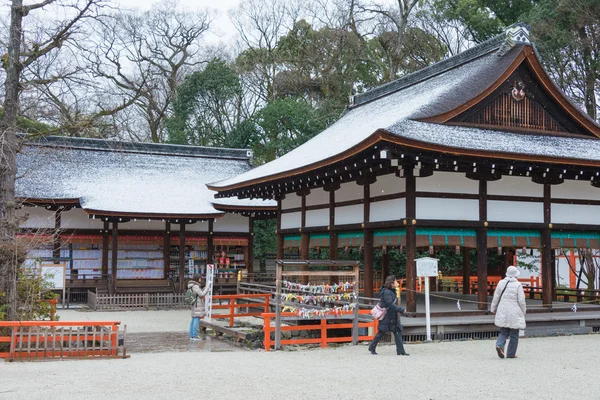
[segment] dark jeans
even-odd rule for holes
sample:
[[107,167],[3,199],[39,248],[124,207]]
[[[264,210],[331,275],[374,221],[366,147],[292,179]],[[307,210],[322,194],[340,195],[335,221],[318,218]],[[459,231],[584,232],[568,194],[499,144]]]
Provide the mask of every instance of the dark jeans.
[[[402,332],[401,330],[397,330],[393,332],[395,338],[396,348],[397,354],[402,354],[406,352],[403,345]],[[374,337],[370,345],[369,344],[369,349],[375,351],[376,348],[383,335],[387,332],[379,331]]]
[[496,346],[500,347],[504,350],[506,342],[508,337],[510,337],[510,339],[507,350],[506,356],[509,358],[515,357],[517,350],[519,338],[519,329],[501,328],[500,333],[497,339]]

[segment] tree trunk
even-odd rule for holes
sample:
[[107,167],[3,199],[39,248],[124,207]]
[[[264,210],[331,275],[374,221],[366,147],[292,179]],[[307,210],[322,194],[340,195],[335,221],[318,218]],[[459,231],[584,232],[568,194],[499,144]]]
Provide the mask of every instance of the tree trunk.
[[[16,124],[19,107],[20,77],[21,68],[20,55],[22,32],[23,0],[13,0],[11,9],[10,35],[8,49],[8,61],[6,71],[4,112],[5,111],[0,137],[0,240],[5,244],[4,249],[8,251],[16,246],[10,246],[16,239],[17,224],[16,219],[15,187],[16,169],[16,153],[18,149],[16,135]],[[17,316],[16,309],[17,289],[16,291],[17,266],[14,257],[3,257],[3,261],[0,267],[0,288],[7,296],[1,301],[8,305],[7,314],[7,320],[15,320]]]

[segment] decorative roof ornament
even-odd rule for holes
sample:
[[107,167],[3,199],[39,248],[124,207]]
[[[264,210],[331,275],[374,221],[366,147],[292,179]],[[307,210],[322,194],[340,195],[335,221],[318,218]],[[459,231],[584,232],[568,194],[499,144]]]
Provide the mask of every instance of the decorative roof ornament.
[[529,35],[530,27],[523,23],[516,23],[506,28],[505,33],[505,38],[504,42],[497,52],[498,57],[500,57],[507,53],[513,47],[518,44],[531,44],[529,39]]

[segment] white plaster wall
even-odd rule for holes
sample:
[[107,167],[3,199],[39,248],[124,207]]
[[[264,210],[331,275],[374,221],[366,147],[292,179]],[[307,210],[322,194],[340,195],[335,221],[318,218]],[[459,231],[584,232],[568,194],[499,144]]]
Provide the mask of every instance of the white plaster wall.
[[25,207],[20,211],[29,215],[28,219],[21,224],[20,225],[21,228],[48,228],[55,229],[55,212],[47,210],[43,207]]
[[479,219],[479,200],[457,199],[445,199],[423,198],[416,198],[416,216],[417,220],[422,219],[447,220],[468,220],[470,221]]
[[493,195],[507,195],[522,196],[543,197],[543,185],[532,182],[531,177],[524,177],[502,176],[501,180],[487,182],[488,194]]
[[165,222],[158,220],[153,220],[149,221],[146,219],[139,219],[135,220],[132,220],[126,223],[121,223],[117,226],[119,230],[149,230],[164,231],[165,227]]
[[202,221],[192,224],[186,225],[186,231],[199,232],[208,232],[208,221]]
[[589,181],[565,180],[561,185],[551,185],[551,198],[572,199],[600,200],[600,188],[592,187]]
[[349,206],[341,207],[336,207],[335,212],[335,224],[337,225],[357,223],[362,223],[364,214],[364,205],[360,204],[358,205]]
[[99,219],[94,219],[88,218],[88,214],[87,214],[81,209],[77,208],[61,213],[61,228],[66,229],[103,229],[104,223]]
[[385,195],[405,192],[406,189],[405,180],[406,179],[397,177],[395,174],[390,174],[386,175],[378,176],[376,182],[370,185],[370,196],[375,197]]
[[301,226],[301,212],[292,212],[294,213],[289,213],[281,214],[281,229],[300,228]]
[[376,202],[370,204],[370,212],[369,221],[372,222],[386,221],[397,220],[406,217],[406,202],[404,198],[400,199],[396,199]]
[[249,221],[248,217],[237,214],[226,214],[220,218],[216,218],[214,222],[213,227],[214,232],[249,232]]
[[325,205],[329,204],[329,192],[327,192],[321,188],[314,188],[316,189],[311,189],[311,193],[306,197],[306,206],[319,205]]
[[306,227],[329,226],[329,208],[326,209],[310,210],[306,212]]
[[488,201],[488,221],[519,222],[524,222],[543,223],[543,203],[499,201]]
[[288,193],[282,201],[282,210],[301,207],[302,202],[302,198],[294,193]]
[[464,174],[448,172],[441,172],[435,171],[432,176],[420,178],[416,177],[416,190],[424,192],[437,192],[454,193],[477,194],[479,193],[479,182],[477,181],[466,178]]
[[600,206],[563,204],[551,204],[551,222],[556,223],[592,224],[600,224]]
[[364,191],[363,187],[359,185],[354,182],[349,182],[340,185],[342,186],[335,192],[335,199],[336,203],[344,201],[355,200],[364,198]]

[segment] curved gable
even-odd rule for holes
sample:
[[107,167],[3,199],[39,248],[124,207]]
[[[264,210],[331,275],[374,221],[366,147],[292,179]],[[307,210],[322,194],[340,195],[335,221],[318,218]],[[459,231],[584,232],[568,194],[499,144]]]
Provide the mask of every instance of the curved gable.
[[453,110],[431,118],[421,119],[421,121],[524,133],[544,134],[594,138],[600,138],[600,127],[584,113],[576,107],[560,89],[555,86],[541,65],[533,48],[528,45],[521,48],[521,53],[501,77],[485,91],[472,100]]

